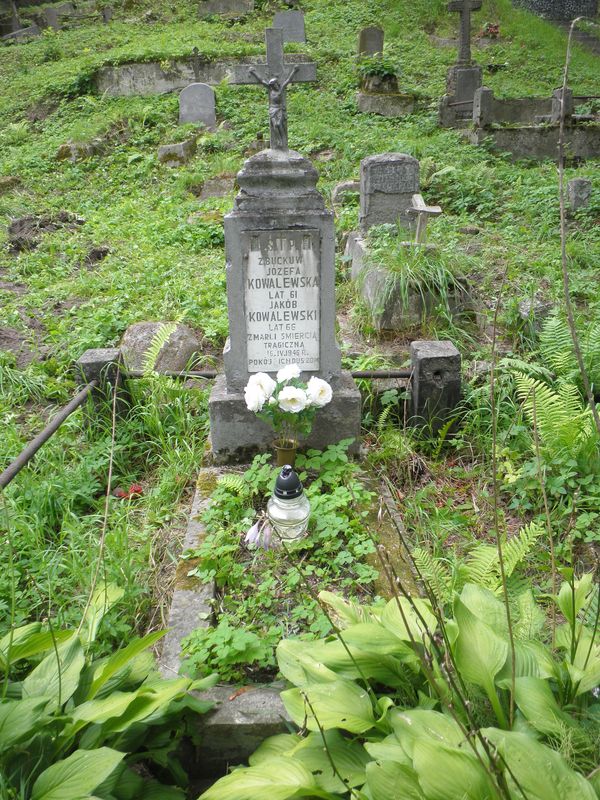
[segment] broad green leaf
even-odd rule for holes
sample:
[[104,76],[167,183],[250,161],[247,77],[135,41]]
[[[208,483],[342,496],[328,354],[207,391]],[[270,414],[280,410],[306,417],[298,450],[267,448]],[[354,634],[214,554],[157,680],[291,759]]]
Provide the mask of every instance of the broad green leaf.
[[[360,743],[346,738],[337,730],[325,731],[326,750],[321,733],[311,733],[294,748],[290,755],[309,769],[314,776],[319,787],[326,792],[344,792],[347,786],[351,788],[361,785],[365,782],[365,768],[370,759],[364,748]],[[332,770],[331,761],[335,764],[337,774]],[[342,777],[343,782],[339,779],[338,774]]]
[[574,722],[558,705],[548,682],[534,677],[520,677],[515,680],[515,701],[520,710],[531,725],[543,734],[550,735],[561,735],[567,727],[574,727]]
[[555,599],[559,608],[566,619],[573,625],[579,614],[589,601],[588,597],[593,588],[593,575],[590,573],[585,573],[580,580],[574,581],[574,590],[571,586],[569,582],[563,582],[558,595]]
[[409,758],[413,758],[413,751],[415,742],[421,739],[425,739],[447,745],[457,747],[464,742],[464,734],[457,722],[449,716],[437,711],[421,709],[413,709],[406,711],[395,710],[391,712],[389,718],[397,738],[401,743]]
[[466,584],[463,588],[460,594],[460,599],[464,606],[466,606],[473,615],[493,629],[497,633],[503,637],[508,635],[508,628],[505,605],[490,590],[474,584]]
[[250,766],[257,766],[273,757],[289,755],[297,745],[302,742],[302,738],[296,734],[280,734],[268,738],[262,742],[254,753],[249,758],[249,762]]
[[115,733],[125,731],[134,724],[148,719],[158,712],[166,713],[171,702],[188,691],[190,684],[189,679],[182,678],[169,681],[162,681],[160,685],[155,687],[148,691],[143,687],[137,692],[137,696],[127,707],[121,715],[105,722],[102,731]]
[[[585,778],[571,769],[560,754],[523,733],[504,731],[494,728],[482,729],[482,734],[493,744],[510,768],[505,770],[506,779],[515,797],[522,797],[521,789],[529,800],[593,800],[597,800],[593,787]],[[515,780],[520,785],[520,791],[515,784]]]
[[488,774],[474,753],[466,749],[452,748],[429,739],[420,738],[415,740],[413,755],[413,766],[424,794],[427,800],[476,800],[497,800],[498,796]]
[[0,754],[19,742],[31,736],[35,731],[40,729],[49,718],[43,713],[47,702],[44,698],[32,698],[32,699],[4,701],[0,703]]
[[494,679],[505,663],[508,652],[508,643],[497,635],[490,627],[477,617],[457,598],[454,605],[454,616],[459,628],[459,634],[454,645],[454,655],[457,667],[465,681],[483,687],[489,695],[494,693]]
[[281,672],[292,684],[302,687],[319,682],[336,681],[338,677],[335,672],[327,668],[312,655],[317,646],[321,646],[319,642],[307,642],[290,639],[281,641],[277,647],[276,654],[278,665]]
[[437,625],[437,621],[431,610],[430,604],[419,598],[414,598],[410,601],[403,597],[394,598],[387,603],[381,615],[381,621],[382,625],[403,641],[412,641],[421,642],[435,632]]
[[54,764],[45,770],[34,783],[30,800],[79,800],[90,796],[93,790],[107,778],[125,756],[125,754],[108,748],[103,747],[92,751],[78,750],[69,757]]
[[237,770],[219,780],[202,795],[200,800],[268,800],[283,800],[304,795],[310,797],[331,797],[326,794],[320,794],[313,776],[305,766],[290,758],[278,757],[257,766]]
[[95,640],[98,628],[107,611],[119,601],[124,596],[124,589],[114,584],[105,584],[96,589],[86,613],[82,630],[82,640],[85,646],[89,646]]
[[391,800],[396,798],[404,800],[427,800],[420,787],[418,778],[414,769],[410,766],[392,762],[377,763],[372,761],[366,768],[367,786],[371,800]]
[[412,759],[408,756],[402,743],[396,735],[391,734],[379,742],[366,742],[364,746],[366,751],[376,760],[381,762],[388,761],[393,761],[401,764],[412,765]]
[[342,634],[345,643],[367,650],[372,655],[393,655],[413,659],[415,655],[411,647],[401,640],[382,625],[377,623],[361,623],[347,628]]
[[354,733],[362,733],[373,727],[375,722],[371,700],[367,692],[350,681],[338,680],[322,685],[318,685],[301,690],[293,689],[282,692],[281,698],[289,714],[298,725],[303,725],[305,720],[309,730],[318,731],[319,727],[303,695],[307,697],[321,726],[325,731],[336,727]]
[[371,611],[366,607],[353,602],[345,600],[338,595],[328,591],[321,591],[318,598],[333,610],[333,617],[337,619],[340,628],[344,628],[348,625],[352,625],[369,621],[373,615]]
[[[541,641],[523,641],[515,640],[515,671],[516,677],[523,677],[552,678],[556,676],[557,666],[549,650]],[[511,684],[512,664],[511,654],[508,650],[506,661],[502,669],[496,676],[496,683],[503,688],[510,689]]]
[[151,647],[166,634],[166,631],[157,631],[142,638],[138,638],[131,642],[124,648],[116,652],[105,661],[102,667],[94,678],[87,699],[93,699],[110,678],[125,668],[138,654]]
[[[573,685],[577,687],[576,693],[578,696],[594,689],[600,684],[600,634],[596,633],[595,639],[592,631],[578,624],[578,642],[573,663],[567,660],[567,667]],[[557,629],[556,638],[557,646],[564,648],[568,658],[570,650],[571,635],[569,625],[565,624]]]
[[0,641],[0,668],[6,669],[7,659],[10,667],[19,661],[42,653],[65,641],[71,637],[73,632],[61,630],[54,632],[41,632],[41,623],[33,623],[15,630],[11,639],[10,633],[5,635]]
[[114,717],[121,717],[132,703],[141,695],[137,692],[114,692],[107,697],[100,700],[90,700],[76,707],[71,715],[73,722],[82,721],[86,723],[93,723],[100,724]]
[[84,666],[85,660],[83,649],[78,636],[74,635],[69,640],[57,648],[58,652],[52,651],[41,662],[24,680],[22,686],[23,698],[32,697],[45,697],[56,706],[63,705],[73,695],[77,688],[81,672]]

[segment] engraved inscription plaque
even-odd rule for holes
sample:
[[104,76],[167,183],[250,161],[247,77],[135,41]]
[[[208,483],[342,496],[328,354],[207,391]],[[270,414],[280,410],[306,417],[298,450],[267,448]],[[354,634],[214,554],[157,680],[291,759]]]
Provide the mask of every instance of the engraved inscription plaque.
[[244,285],[248,372],[272,372],[287,364],[297,363],[302,371],[318,371],[320,367],[320,243],[318,230],[247,231]]

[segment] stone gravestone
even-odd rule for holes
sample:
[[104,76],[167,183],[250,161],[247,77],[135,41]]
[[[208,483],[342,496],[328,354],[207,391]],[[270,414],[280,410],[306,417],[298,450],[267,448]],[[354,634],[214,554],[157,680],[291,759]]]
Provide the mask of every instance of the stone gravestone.
[[340,352],[335,339],[335,243],[333,217],[316,188],[319,173],[307,159],[287,147],[287,119],[285,113],[285,88],[296,75],[307,80],[308,73],[284,61],[281,29],[267,30],[267,65],[248,65],[245,81],[239,73],[237,83],[263,83],[269,91],[271,147],[248,159],[236,178],[240,189],[232,212],[225,217],[229,335],[224,351],[225,374],[217,377],[209,402],[212,453],[217,462],[246,459],[259,450],[269,450],[275,433],[245,407],[244,388],[251,374],[266,372],[273,375],[284,365],[298,363],[306,380],[313,374],[332,382],[333,401],[319,412],[307,444],[318,449],[346,438],[355,438],[354,453],[359,445],[361,406],[360,394],[350,375],[341,371]]
[[47,7],[44,11],[45,22],[48,27],[54,30],[60,30],[61,28],[60,20],[58,10],[54,7]]
[[447,75],[446,95],[442,99],[439,110],[440,124],[445,127],[461,127],[472,120],[473,110],[473,102],[475,93],[482,85],[482,70],[480,66],[473,63],[471,53],[471,13],[482,8],[482,0],[451,0],[447,9],[452,12],[458,12],[460,16],[459,41],[459,51],[457,63],[450,68]]
[[200,123],[210,129],[216,125],[215,96],[213,88],[207,84],[203,83],[193,83],[182,90],[179,96],[179,124],[194,123]]
[[567,191],[569,203],[571,210],[576,211],[588,207],[590,203],[592,188],[592,184],[591,180],[584,178],[574,178],[569,181],[567,187]]
[[274,18],[272,27],[283,29],[283,42],[297,42],[302,43],[306,42],[304,14],[302,11],[297,10],[293,11],[281,11],[276,13]]
[[201,0],[199,7],[199,14],[200,18],[215,15],[245,15],[254,11],[254,0]]
[[363,233],[374,225],[399,223],[406,228],[411,228],[411,217],[408,210],[412,205],[412,196],[419,193],[419,163],[417,159],[407,154],[395,153],[388,153],[366,157],[361,163],[360,188],[360,228]]
[[372,26],[361,29],[359,36],[358,52],[359,56],[369,57],[383,53],[384,45],[384,31],[380,28],[375,26]]

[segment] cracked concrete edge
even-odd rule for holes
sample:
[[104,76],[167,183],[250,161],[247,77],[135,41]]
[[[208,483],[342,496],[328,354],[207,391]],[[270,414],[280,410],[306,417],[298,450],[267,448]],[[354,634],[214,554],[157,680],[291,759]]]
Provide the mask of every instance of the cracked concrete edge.
[[[290,718],[280,698],[280,693],[285,687],[283,683],[274,683],[265,686],[253,685],[240,687],[230,684],[222,684],[196,695],[201,699],[214,703],[214,709],[199,718],[196,733],[200,744],[186,756],[186,767],[191,775],[222,775],[229,766],[244,763],[266,737],[289,731]],[[168,619],[169,631],[163,641],[163,648],[159,663],[160,673],[166,678],[177,677],[181,664],[181,640],[198,627],[208,627],[214,623],[213,607],[216,594],[215,582],[204,583],[197,578],[187,576],[188,569],[184,569],[185,578],[177,577]],[[195,495],[193,499],[182,552],[196,548],[207,533],[200,518],[210,502],[210,495],[218,477],[232,471],[221,468],[209,467],[201,469]]]

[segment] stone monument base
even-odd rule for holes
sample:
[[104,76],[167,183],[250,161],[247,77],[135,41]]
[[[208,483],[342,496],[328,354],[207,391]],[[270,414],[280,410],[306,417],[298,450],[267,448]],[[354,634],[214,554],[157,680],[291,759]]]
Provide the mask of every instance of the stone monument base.
[[[209,401],[210,439],[214,463],[221,464],[236,462],[248,462],[256,453],[269,451],[275,438],[273,430],[246,407],[243,392],[227,392],[225,375],[219,375],[216,379]],[[349,372],[344,372],[332,381],[333,399],[327,406],[318,411],[312,431],[308,438],[300,442],[300,446],[313,448],[321,450],[344,439],[354,438],[349,452],[354,455],[358,454],[360,446],[361,418],[361,395]]]

